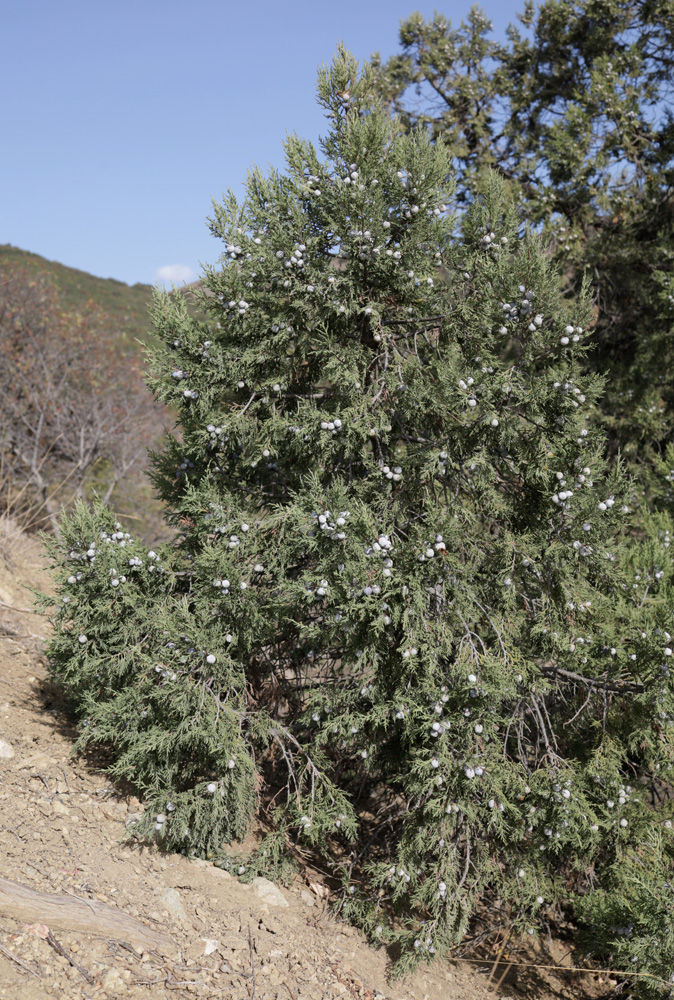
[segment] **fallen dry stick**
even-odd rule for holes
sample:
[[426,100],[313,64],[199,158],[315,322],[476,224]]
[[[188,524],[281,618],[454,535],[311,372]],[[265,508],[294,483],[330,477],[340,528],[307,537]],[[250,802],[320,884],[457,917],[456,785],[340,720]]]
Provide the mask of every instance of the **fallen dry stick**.
[[55,938],[51,931],[48,934],[47,940],[54,950],[68,961],[70,965],[77,969],[83,976],[89,984],[93,984],[95,981],[95,977],[90,974],[87,970],[78,964]]
[[0,914],[24,921],[45,923],[48,927],[64,930],[76,930],[87,934],[138,943],[166,954],[175,950],[170,937],[148,927],[120,910],[102,903],[76,897],[41,892],[0,877]]
[[44,618],[44,614],[40,612],[35,608],[26,608],[17,606],[0,601],[0,607],[2,607],[16,612],[40,615]]
[[0,944],[0,953],[4,955],[25,970],[35,976],[39,978],[39,974],[27,965],[10,951]]

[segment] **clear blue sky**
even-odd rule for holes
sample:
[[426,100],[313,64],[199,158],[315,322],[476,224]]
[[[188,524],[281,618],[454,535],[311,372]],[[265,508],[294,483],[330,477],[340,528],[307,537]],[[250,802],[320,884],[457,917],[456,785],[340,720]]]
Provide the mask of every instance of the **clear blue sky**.
[[[0,216],[0,243],[8,243],[94,274],[126,281],[155,283],[162,268],[182,266],[186,277],[199,274],[199,262],[216,261],[222,249],[204,224],[212,201],[230,187],[239,195],[251,164],[283,166],[281,142],[289,130],[317,142],[325,123],[314,99],[317,66],[331,60],[339,39],[362,61],[377,49],[385,57],[398,51],[398,23],[416,9],[429,18],[436,7],[456,25],[469,12],[470,0],[449,0],[444,4],[406,0],[297,0],[293,4],[272,0],[193,0],[190,4],[173,0],[117,0],[111,4],[90,0],[11,0],[3,6],[0,75],[3,96]],[[482,5],[499,39],[524,3],[487,0]]]

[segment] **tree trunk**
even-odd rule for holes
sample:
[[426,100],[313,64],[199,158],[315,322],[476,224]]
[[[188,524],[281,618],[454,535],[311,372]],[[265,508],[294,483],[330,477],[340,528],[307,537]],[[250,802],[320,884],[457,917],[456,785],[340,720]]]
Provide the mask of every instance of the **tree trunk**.
[[0,914],[31,923],[44,923],[51,929],[74,930],[91,935],[122,940],[134,946],[137,950],[155,948],[166,955],[176,950],[169,936],[146,926],[117,908],[95,901],[78,897],[41,892],[0,877]]

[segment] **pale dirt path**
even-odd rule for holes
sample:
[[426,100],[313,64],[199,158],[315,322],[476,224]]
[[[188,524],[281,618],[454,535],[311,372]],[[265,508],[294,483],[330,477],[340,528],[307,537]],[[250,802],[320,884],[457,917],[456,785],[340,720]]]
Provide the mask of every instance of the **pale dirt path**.
[[[194,996],[243,1000],[334,1000],[341,998],[406,1000],[485,1000],[490,995],[485,974],[469,966],[437,962],[402,983],[387,984],[385,951],[371,949],[357,931],[333,918],[323,902],[311,895],[302,879],[276,899],[264,897],[208,863],[160,853],[153,848],[119,845],[129,815],[139,809],[138,799],[123,797],[91,765],[69,757],[73,734],[51,701],[39,636],[45,634],[47,624],[36,615],[11,610],[31,605],[31,597],[23,585],[50,586],[39,540],[0,532],[0,738],[11,750],[0,749],[0,877],[44,893],[58,893],[66,911],[76,897],[113,906],[170,939],[166,947],[154,948],[130,931],[125,941],[68,927],[52,913],[51,937],[46,939],[45,915],[0,912],[0,1000],[81,1000],[107,996],[143,1000],[175,1000]],[[503,987],[501,995],[546,1000],[580,997],[581,983],[519,981]],[[98,918],[91,906],[92,931]],[[58,953],[59,946],[76,965]]]

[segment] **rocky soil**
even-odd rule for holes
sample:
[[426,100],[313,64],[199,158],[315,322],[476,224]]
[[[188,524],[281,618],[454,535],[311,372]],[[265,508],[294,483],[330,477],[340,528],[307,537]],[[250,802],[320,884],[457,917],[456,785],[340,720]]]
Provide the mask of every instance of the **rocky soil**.
[[[248,887],[209,863],[121,842],[127,821],[141,808],[137,799],[114,788],[95,762],[70,756],[74,733],[59,709],[58,696],[49,685],[41,650],[49,625],[29,609],[33,599],[25,585],[50,588],[40,541],[23,535],[7,518],[0,520],[0,1000],[83,1000],[101,996],[158,1000],[195,997],[253,1000],[325,1000],[357,998],[388,1000],[486,1000],[506,968],[499,965],[490,980],[491,962],[475,965],[439,961],[402,982],[387,982],[387,952],[371,949],[357,931],[334,917],[320,885],[320,873],[300,875],[288,891],[259,878]],[[513,966],[496,993],[542,1000],[598,996],[611,985],[594,976],[545,978],[546,974]],[[551,953],[537,961],[558,964],[566,948],[553,945]]]

